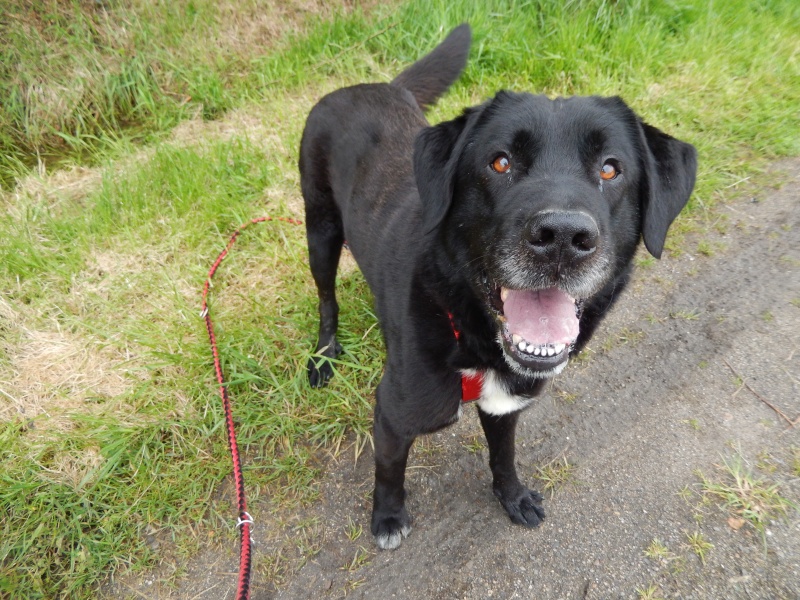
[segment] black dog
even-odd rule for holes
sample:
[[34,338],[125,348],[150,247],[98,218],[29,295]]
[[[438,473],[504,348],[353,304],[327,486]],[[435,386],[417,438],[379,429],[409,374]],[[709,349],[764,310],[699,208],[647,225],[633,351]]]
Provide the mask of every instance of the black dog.
[[618,97],[557,98],[505,92],[449,121],[430,128],[422,113],[460,76],[469,50],[471,30],[463,24],[432,52],[389,83],[357,85],[328,94],[310,112],[301,143],[300,162],[311,270],[318,288],[320,320],[318,358],[308,364],[311,385],[323,386],[333,373],[328,360],[342,351],[336,339],[338,315],[334,278],[345,239],[372,290],[387,349],[386,369],[377,390],[374,426],[376,472],[371,530],[381,548],[396,548],[410,531],[411,519],[404,506],[404,478],[408,453],[415,436],[445,427],[460,418],[462,395],[475,397],[489,449],[494,492],[513,521],[533,528],[544,518],[541,496],[519,482],[514,465],[514,436],[518,415],[586,342],[628,281],[633,256],[641,236],[650,253],[660,258],[668,227],[687,202],[695,181],[696,155],[694,148],[646,124]]

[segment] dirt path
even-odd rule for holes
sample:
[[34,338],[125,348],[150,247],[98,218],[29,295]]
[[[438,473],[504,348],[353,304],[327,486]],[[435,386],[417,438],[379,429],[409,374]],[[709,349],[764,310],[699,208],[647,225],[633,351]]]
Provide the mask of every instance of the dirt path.
[[[491,479],[477,416],[469,409],[459,424],[416,445],[408,476],[409,508],[415,519],[413,532],[398,551],[377,553],[368,531],[372,470],[369,450],[354,467],[352,458],[339,459],[326,470],[318,504],[283,526],[298,544],[320,550],[299,569],[284,570],[273,556],[286,541],[262,526],[252,598],[256,599],[357,598],[452,599],[523,598],[550,599],[666,598],[753,599],[800,598],[800,513],[790,509],[789,517],[769,522],[762,537],[749,523],[742,526],[714,502],[702,504],[700,471],[709,481],[732,484],[733,478],[722,462],[738,460],[764,482],[778,483],[780,496],[800,502],[800,426],[790,429],[786,420],[740,383],[741,379],[792,420],[800,414],[800,159],[777,164],[772,176],[783,186],[740,199],[725,209],[727,233],[709,241],[711,256],[682,256],[640,269],[634,284],[590,345],[589,358],[571,365],[539,403],[524,414],[518,439],[519,473],[532,482],[538,466],[572,464],[568,482],[547,498],[547,521],[533,532],[512,525],[490,492]],[[232,598],[236,566],[232,552],[204,551],[177,592],[155,594],[143,583],[136,594],[148,597]],[[702,562],[689,537],[698,532],[709,546]],[[666,557],[649,557],[644,553],[656,539],[665,546]],[[277,590],[263,582],[276,575],[285,579]],[[253,513],[269,521],[268,506],[256,506]]]

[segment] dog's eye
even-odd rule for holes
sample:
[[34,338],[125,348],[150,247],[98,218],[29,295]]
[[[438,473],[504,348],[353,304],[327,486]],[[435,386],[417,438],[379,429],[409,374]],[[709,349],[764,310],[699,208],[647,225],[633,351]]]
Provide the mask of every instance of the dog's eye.
[[495,158],[491,164],[491,168],[498,173],[505,173],[509,171],[511,166],[509,158],[506,154],[500,154]]
[[620,173],[618,166],[616,161],[606,161],[603,165],[600,170],[600,175],[601,179],[608,181],[616,178]]

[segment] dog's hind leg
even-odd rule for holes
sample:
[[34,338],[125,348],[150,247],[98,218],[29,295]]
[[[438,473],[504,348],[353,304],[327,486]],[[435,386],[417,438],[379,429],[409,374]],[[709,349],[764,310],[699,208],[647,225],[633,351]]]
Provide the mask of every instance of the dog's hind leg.
[[304,176],[303,189],[306,212],[306,223],[310,268],[318,290],[319,306],[319,332],[315,355],[308,362],[309,381],[312,387],[323,387],[333,375],[333,368],[329,359],[336,358],[342,349],[336,338],[339,309],[335,293],[336,274],[344,238],[342,219],[339,210],[334,201],[330,189],[316,185]]
[[406,493],[404,488],[405,472],[409,451],[414,439],[403,435],[393,429],[380,411],[380,403],[381,385],[378,389],[379,399],[375,411],[374,424],[375,470],[375,486],[373,498],[373,509],[371,523],[371,531],[375,537],[377,545],[382,549],[395,549],[401,544],[402,538],[407,536],[411,530],[411,519],[405,507],[405,499]]
[[488,443],[490,466],[493,476],[493,491],[513,522],[529,527],[537,527],[545,517],[544,511],[541,505],[542,496],[526,487],[519,481],[514,463],[515,449],[515,432],[519,411],[498,416],[487,414],[478,407],[479,416]]

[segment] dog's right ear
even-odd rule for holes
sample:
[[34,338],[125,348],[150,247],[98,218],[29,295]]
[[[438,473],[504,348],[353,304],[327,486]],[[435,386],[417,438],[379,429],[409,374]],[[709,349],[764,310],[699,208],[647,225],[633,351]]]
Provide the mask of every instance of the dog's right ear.
[[459,117],[422,130],[415,139],[413,160],[415,177],[422,205],[422,224],[426,234],[432,232],[441,223],[448,211],[453,199],[455,176],[459,158],[465,142],[465,133],[476,109],[468,109]]

